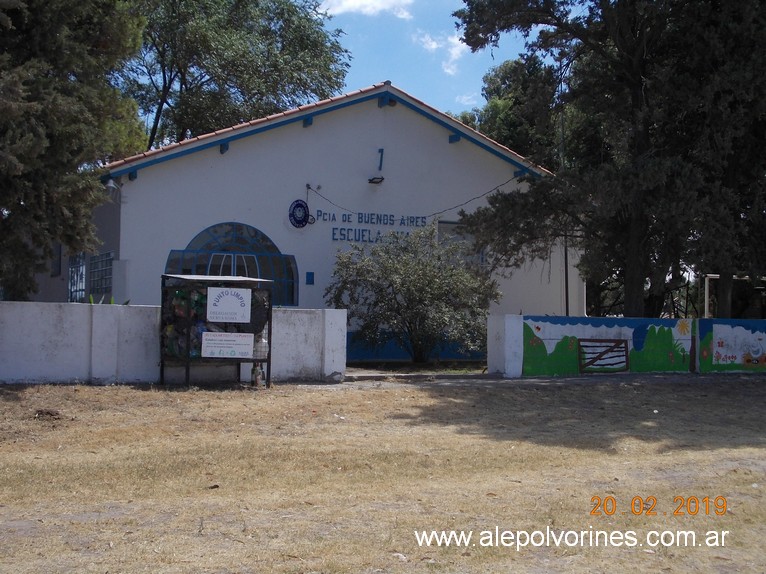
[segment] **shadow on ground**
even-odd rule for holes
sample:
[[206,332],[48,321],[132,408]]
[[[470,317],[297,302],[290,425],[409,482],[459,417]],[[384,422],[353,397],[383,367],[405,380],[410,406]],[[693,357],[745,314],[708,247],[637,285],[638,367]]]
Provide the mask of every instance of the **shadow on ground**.
[[527,441],[543,445],[602,450],[614,448],[621,439],[634,438],[643,441],[661,443],[660,452],[677,449],[706,449],[766,446],[766,377],[761,375],[679,376],[627,376],[619,377],[510,382],[477,381],[447,384],[423,383],[419,385],[434,399],[429,405],[416,408],[417,413],[397,416],[413,425],[440,424],[458,428],[459,432],[483,434],[499,441]]

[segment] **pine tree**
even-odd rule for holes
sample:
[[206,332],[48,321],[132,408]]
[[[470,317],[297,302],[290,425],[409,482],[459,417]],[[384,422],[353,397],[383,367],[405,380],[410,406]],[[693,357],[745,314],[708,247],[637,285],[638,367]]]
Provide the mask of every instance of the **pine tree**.
[[[490,207],[466,217],[465,222],[482,244],[490,248],[497,264],[519,265],[530,257],[542,255],[565,236],[583,252],[579,266],[591,284],[603,286],[621,285],[624,315],[655,316],[661,312],[666,293],[682,279],[685,268],[723,269],[731,276],[749,259],[760,264],[764,258],[747,246],[763,220],[764,159],[758,143],[764,127],[763,77],[766,18],[766,7],[758,0],[724,3],[707,0],[668,0],[661,2],[639,2],[463,0],[467,7],[455,13],[461,21],[465,40],[474,50],[498,43],[501,31],[518,31],[528,36],[528,47],[563,62],[568,73],[561,98],[564,103],[565,144],[556,176],[532,182],[530,195],[512,194],[490,198]],[[734,256],[735,265],[727,264],[726,254]]]
[[94,168],[105,161],[135,151],[141,140],[135,105],[123,98],[112,82],[113,74],[138,46],[140,21],[131,15],[126,4],[119,0],[1,0],[0,12],[0,286],[6,299],[22,299],[35,290],[34,274],[46,268],[54,242],[60,242],[73,253],[95,247],[90,212],[104,197]]

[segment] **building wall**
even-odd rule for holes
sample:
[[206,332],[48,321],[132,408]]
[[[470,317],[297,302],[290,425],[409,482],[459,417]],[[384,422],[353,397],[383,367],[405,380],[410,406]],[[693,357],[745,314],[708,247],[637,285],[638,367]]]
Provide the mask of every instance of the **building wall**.
[[[91,256],[113,252],[115,260],[119,260],[120,214],[119,194],[109,196],[105,194],[104,203],[93,210],[93,222],[99,242],[96,252],[85,254],[86,267],[84,301],[88,301],[91,294],[89,281],[90,262]],[[38,289],[36,293],[30,294],[30,300],[38,302],[67,302],[69,298],[69,263],[70,255],[77,255],[58,245],[54,247],[54,258],[50,263],[49,271],[36,275]],[[106,302],[110,302],[113,292],[92,294],[97,303],[102,299]]]
[[68,289],[67,291],[69,252],[59,244],[53,246],[54,255],[49,265],[49,269],[45,272],[36,274],[37,291],[29,295],[30,300],[42,302],[60,302],[67,301]]
[[[402,105],[379,107],[375,99],[316,116],[307,128],[300,121],[232,142],[223,155],[217,146],[139,170],[135,181],[122,177],[120,248],[114,271],[114,300],[142,304],[158,304],[160,293],[159,285],[169,251],[184,248],[200,231],[222,222],[238,222],[253,226],[269,236],[283,253],[297,257],[300,308],[324,308],[324,290],[330,281],[337,251],[348,247],[349,239],[369,242],[390,231],[408,232],[435,219],[456,222],[461,208],[469,211],[485,203],[483,197],[456,208],[506,182],[505,190],[519,185],[512,177],[517,168],[464,139],[450,144],[450,131]],[[561,258],[555,253],[550,262],[514,273],[512,279],[500,281],[504,299],[494,312],[563,313],[565,308]],[[299,229],[291,225],[288,214],[291,203],[298,199],[306,200],[316,222]],[[584,313],[584,287],[570,261],[570,303],[572,314]],[[386,178],[378,186],[367,182],[374,175]],[[307,273],[313,274],[314,284],[307,284]]]

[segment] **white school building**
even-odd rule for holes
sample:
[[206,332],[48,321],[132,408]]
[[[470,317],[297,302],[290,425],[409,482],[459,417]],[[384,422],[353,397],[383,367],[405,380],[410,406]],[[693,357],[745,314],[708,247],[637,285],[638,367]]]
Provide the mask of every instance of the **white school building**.
[[[161,274],[232,275],[258,277],[275,281],[274,304],[309,309],[325,308],[324,292],[331,279],[336,253],[354,243],[376,243],[389,231],[408,232],[437,220],[441,231],[450,232],[458,221],[460,209],[470,212],[485,204],[488,192],[525,186],[517,180],[530,172],[544,176],[546,172],[522,157],[386,82],[358,91],[153,150],[110,164],[104,183],[112,201],[97,209],[94,219],[102,242],[100,254],[64,254],[42,278],[36,300],[65,301],[110,300],[145,305],[159,305]],[[498,278],[503,298],[490,312],[497,314],[523,314],[584,315],[585,290],[571,254],[567,270],[562,252],[553,252],[550,259],[513,272],[511,278]]]

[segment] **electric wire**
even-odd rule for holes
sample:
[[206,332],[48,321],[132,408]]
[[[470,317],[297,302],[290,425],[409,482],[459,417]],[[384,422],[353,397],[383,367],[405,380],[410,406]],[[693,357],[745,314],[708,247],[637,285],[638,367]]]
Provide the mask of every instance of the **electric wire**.
[[464,206],[474,201],[482,198],[493,193],[517,178],[514,176],[502,183],[489,190],[466,201],[462,203],[439,211],[426,215],[427,218],[433,217]]
[[307,190],[313,191],[315,193],[320,197],[335,207],[339,209],[347,212],[354,215],[358,215],[358,212],[349,209],[337,204],[323,195],[317,190],[310,186],[307,186]]
[[[474,201],[478,200],[499,190],[506,185],[519,178],[514,176],[502,183],[495,186],[491,189],[473,197],[459,204],[435,212],[424,216],[424,217],[429,218],[434,217],[461,207],[463,207]],[[339,209],[354,215],[359,214],[357,212],[337,204],[309,185],[306,186],[308,197],[308,191],[311,191],[315,193],[330,204]]]

